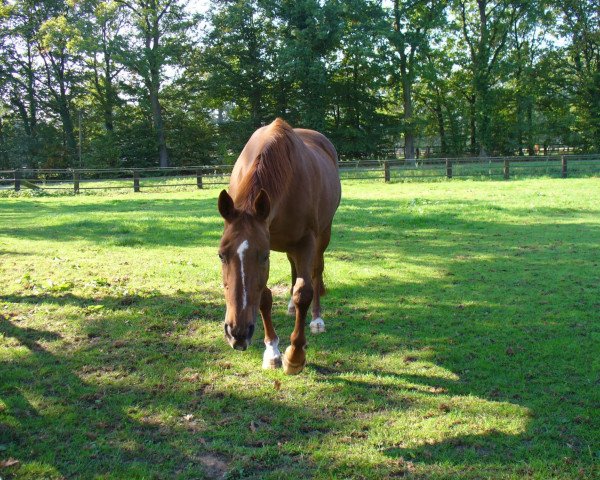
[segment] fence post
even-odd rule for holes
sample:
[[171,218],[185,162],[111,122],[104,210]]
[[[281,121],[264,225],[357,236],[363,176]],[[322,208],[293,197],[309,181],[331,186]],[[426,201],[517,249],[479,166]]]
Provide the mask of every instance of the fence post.
[[201,170],[197,170],[196,173],[196,180],[198,190],[203,188],[203,182]]
[[384,161],[384,181],[387,183],[391,182],[390,181],[390,170],[389,163],[388,161]]
[[133,172],[134,192],[139,192],[140,190],[140,184],[139,171],[138,171],[134,169]]
[[452,162],[450,159],[446,159],[446,175],[448,179],[452,178]]
[[561,155],[562,172],[561,176],[563,177],[561,178],[567,178],[567,161],[564,155],[562,157]]
[[509,163],[510,163],[509,159],[505,159],[504,162],[504,179],[507,180],[508,180],[510,176]]
[[15,169],[14,174],[14,190],[16,191],[20,191],[21,185],[21,170],[19,169]]
[[78,194],[80,189],[79,186],[79,173],[78,171],[74,169],[73,172],[74,194]]

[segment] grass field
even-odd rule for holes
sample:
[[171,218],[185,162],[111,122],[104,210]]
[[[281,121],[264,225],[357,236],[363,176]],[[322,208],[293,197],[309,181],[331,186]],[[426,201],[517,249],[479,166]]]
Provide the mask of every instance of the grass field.
[[[222,227],[215,206],[218,189],[185,192],[0,199],[0,477],[4,479],[79,478],[160,479],[165,478],[343,479],[347,478],[590,479],[600,477],[600,179],[586,179],[544,179],[502,182],[461,181],[405,184],[344,183],[343,201],[335,221],[332,244],[326,256],[325,335],[309,337],[308,366],[299,377],[285,377],[281,371],[261,371],[262,328],[258,327],[253,346],[245,353],[231,350],[222,335],[223,305],[217,247]],[[293,322],[285,315],[289,277],[287,259],[274,253],[270,282],[275,294],[274,323],[285,347]]]

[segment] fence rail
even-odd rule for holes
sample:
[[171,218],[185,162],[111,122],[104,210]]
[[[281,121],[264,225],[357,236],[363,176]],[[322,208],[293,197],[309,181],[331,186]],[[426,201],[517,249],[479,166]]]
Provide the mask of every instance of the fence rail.
[[[434,158],[420,159],[413,161],[392,159],[386,160],[345,160],[338,162],[341,180],[379,180],[387,182],[442,178],[502,178],[506,180],[517,177],[548,175],[558,177],[600,175],[600,155],[557,155],[553,156],[519,157],[492,157]],[[0,170],[0,189],[18,191],[25,188],[33,189],[81,192],[85,190],[132,189],[136,192],[151,189],[186,187],[204,188],[227,185],[232,165],[211,165],[207,166],[131,168],[125,169],[112,168],[92,169],[30,169]]]

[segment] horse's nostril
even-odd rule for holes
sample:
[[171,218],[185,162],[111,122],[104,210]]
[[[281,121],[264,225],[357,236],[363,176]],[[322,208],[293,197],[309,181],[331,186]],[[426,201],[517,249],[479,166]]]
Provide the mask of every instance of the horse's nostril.
[[254,332],[255,326],[250,324],[247,338],[250,340],[252,337]]

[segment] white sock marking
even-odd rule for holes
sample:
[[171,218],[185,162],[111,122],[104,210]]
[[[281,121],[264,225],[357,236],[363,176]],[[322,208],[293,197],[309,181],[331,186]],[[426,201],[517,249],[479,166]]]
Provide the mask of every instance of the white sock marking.
[[310,322],[310,327],[311,333],[316,334],[325,332],[325,324],[322,318],[320,317],[317,318]]
[[276,358],[281,356],[281,354],[278,348],[278,339],[276,339],[270,342],[265,342],[265,351],[264,356],[271,359]]
[[265,349],[263,357],[263,368],[272,368],[273,360],[281,359],[281,354],[278,348],[278,343],[279,341],[277,337],[276,339],[270,342],[265,342]]
[[239,246],[237,250],[238,255],[240,259],[240,265],[242,281],[243,295],[243,302],[242,309],[245,309],[247,305],[247,297],[245,277],[244,266],[244,257],[245,251],[249,248],[249,244],[247,240],[244,240]]

